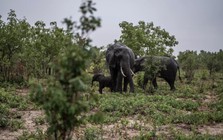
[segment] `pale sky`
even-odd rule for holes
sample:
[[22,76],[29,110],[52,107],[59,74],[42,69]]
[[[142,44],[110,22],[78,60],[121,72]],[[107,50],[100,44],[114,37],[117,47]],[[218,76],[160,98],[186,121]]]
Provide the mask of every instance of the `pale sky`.
[[[96,17],[100,17],[102,26],[90,35],[93,40],[93,45],[99,46],[104,46],[113,42],[114,40],[119,38],[121,33],[121,29],[118,24],[123,21],[131,22],[135,25],[141,20],[147,22],[153,22],[155,26],[159,26],[169,32],[170,34],[175,36],[179,44],[173,48],[174,50],[174,55],[178,55],[179,51],[192,50],[200,51],[201,50],[216,52],[223,48],[223,0],[95,0],[97,11],[95,14]],[[33,25],[37,21],[42,20],[49,26],[50,21],[56,21],[59,26],[63,26],[61,22],[66,18],[72,17],[76,22],[79,18],[80,14],[78,11],[82,0],[0,0],[0,14],[5,22],[10,9],[15,10],[18,18],[21,19],[26,18],[29,23]]]

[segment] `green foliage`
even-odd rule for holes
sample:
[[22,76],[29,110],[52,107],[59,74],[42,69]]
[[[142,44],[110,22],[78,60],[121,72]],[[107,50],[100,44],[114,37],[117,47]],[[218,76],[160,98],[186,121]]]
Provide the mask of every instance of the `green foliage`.
[[[219,52],[213,53],[203,51],[199,54],[193,51],[181,52],[178,57],[187,79],[193,84],[189,85],[181,84],[177,82],[178,90],[173,93],[161,88],[156,91],[153,95],[147,95],[143,94],[141,89],[136,89],[136,94],[107,94],[92,96],[89,92],[88,84],[90,80],[88,72],[101,72],[105,67],[104,53],[101,49],[90,47],[91,38],[87,38],[88,34],[100,26],[100,19],[93,16],[95,10],[93,1],[89,0],[81,5],[80,10],[82,15],[78,23],[66,18],[64,22],[67,26],[67,30],[57,27],[57,22],[51,22],[50,28],[46,28],[45,22],[37,21],[33,27],[24,20],[20,20],[16,18],[15,11],[11,10],[8,16],[7,24],[0,19],[0,80],[5,89],[0,88],[0,128],[3,129],[7,128],[13,131],[24,127],[24,123],[22,119],[22,115],[10,110],[28,110],[30,103],[27,97],[17,95],[14,88],[9,87],[8,81],[17,83],[27,81],[30,77],[47,79],[39,80],[35,81],[34,88],[31,95],[32,101],[40,105],[47,115],[38,117],[33,120],[36,125],[40,125],[46,122],[49,127],[46,133],[39,129],[35,132],[30,133],[26,131],[17,139],[71,139],[72,135],[74,129],[82,124],[91,123],[95,127],[85,128],[83,139],[102,139],[104,134],[103,126],[110,125],[117,125],[118,132],[121,138],[126,138],[121,131],[130,130],[140,132],[139,136],[134,137],[131,139],[221,139],[222,135],[213,136],[215,135],[198,134],[198,126],[213,125],[223,122],[223,109],[222,64],[223,54],[221,49]],[[119,23],[122,30],[120,41],[133,49],[137,56],[143,56],[148,54],[163,55],[172,55],[173,50],[172,47],[178,44],[175,38],[163,29],[154,26],[153,23],[146,23],[141,21],[134,27],[132,23],[125,22]],[[158,62],[153,65],[146,65],[149,67],[147,72],[152,76],[161,68],[155,66],[161,62]],[[179,133],[178,125],[183,125],[190,134]],[[142,74],[136,77],[136,82],[141,86],[143,77]],[[131,125],[132,120],[141,120]],[[208,74],[207,69],[211,76],[211,80]],[[165,131],[165,135],[159,132]],[[93,99],[98,99],[97,103]],[[200,73],[195,71],[203,71]]]
[[188,135],[182,134],[176,134],[173,139],[186,140],[195,140],[193,139],[200,140],[221,140],[222,138],[221,134],[220,136],[214,136],[206,134],[205,135],[199,134],[195,134],[187,136]]
[[[92,1],[87,1],[82,4],[81,9],[82,14],[85,19],[77,29],[81,29],[82,35],[80,37],[78,33],[71,32],[73,31],[71,30],[66,31],[75,39],[70,38],[70,43],[59,56],[59,58],[53,65],[54,70],[55,68],[56,76],[49,79],[46,85],[38,85],[34,84],[33,91],[31,95],[32,100],[41,105],[45,111],[47,123],[50,124],[47,131],[50,138],[52,136],[56,139],[72,139],[72,131],[82,123],[85,116],[84,112],[88,111],[88,102],[92,100],[86,100],[84,92],[87,88],[86,82],[84,77],[86,68],[89,61],[90,56],[92,49],[89,49],[90,44],[88,39],[82,37],[91,31],[94,31],[97,26],[99,25],[95,23],[95,20],[87,20],[86,13],[90,12],[91,16],[89,17],[92,18],[93,11],[97,10],[92,6]],[[73,22],[69,22],[66,18],[68,29],[74,29],[67,23],[75,23]],[[84,12],[82,7],[86,8]]]
[[194,113],[182,115],[176,115],[173,120],[173,123],[181,123],[197,125],[202,124],[208,124],[210,122],[222,122],[223,120],[223,116],[222,118],[223,113],[221,112],[213,112],[215,113],[209,112],[196,112]]
[[87,140],[98,140],[102,139],[100,130],[98,128],[94,127],[89,127],[91,128],[87,128],[84,133],[84,138],[82,139]]
[[24,97],[19,96],[14,93],[16,91],[6,91],[5,89],[1,88],[0,91],[0,101],[1,103],[6,105],[11,108],[16,108],[16,107],[21,110],[26,110],[28,108],[27,105],[28,100]]
[[[198,55],[196,51],[192,51],[189,50],[182,52],[179,53],[178,58],[179,61],[181,65],[180,65],[183,70],[184,70],[185,74],[185,78],[186,78],[188,83],[192,83],[195,77],[194,76],[196,72],[198,69],[202,69],[203,71],[201,79],[205,81],[208,77],[212,79],[212,85],[214,88],[214,85],[216,77],[215,73],[218,72],[222,72],[223,66],[222,60],[223,58],[223,51],[221,50],[218,51],[220,52],[207,52],[203,50],[202,50]],[[208,70],[209,72],[209,76],[206,75],[205,70]],[[202,92],[203,92],[203,88],[202,90],[203,85],[200,86],[202,86],[200,90]]]
[[181,100],[183,101],[175,100],[171,100],[167,101],[167,104],[173,107],[174,108],[180,109],[188,111],[196,111],[198,109],[199,105],[199,103],[191,101],[192,100]]
[[9,113],[9,109],[5,104],[1,104],[0,107],[0,127],[3,128],[7,127],[9,125],[9,121],[10,121],[8,118]]
[[146,76],[147,77],[150,79],[154,79],[155,78],[157,73],[163,68],[165,68],[164,64],[163,66],[160,59],[159,61],[157,58],[156,58],[152,56],[147,56],[146,59],[145,66],[144,64],[145,68],[144,67]]
[[127,21],[124,21],[118,25],[122,28],[122,33],[120,37],[120,41],[132,49],[136,56],[143,56],[144,54],[149,55],[168,55],[168,56],[172,55],[173,51],[172,47],[178,44],[178,40],[177,42],[175,36],[171,36],[165,29],[161,29],[158,25],[158,27],[154,26],[153,22],[149,23],[145,23],[144,21],[140,21],[137,23],[139,24],[134,26],[132,23],[128,23]]
[[92,48],[92,53],[93,53],[91,58],[92,62],[91,61],[90,68],[88,70],[89,72],[94,73],[108,73],[106,70],[105,56],[104,52],[100,51],[101,49],[102,48],[97,49],[99,48]]
[[[138,72],[136,76],[132,77],[136,80],[133,81],[136,81],[136,85],[140,86],[138,87],[143,87],[143,86],[144,72]],[[135,79],[135,77],[136,77],[136,78]]]
[[187,80],[188,83],[191,83],[194,78],[195,71],[199,68],[198,57],[197,52],[195,51],[190,51],[188,50],[184,52],[180,52],[178,56],[178,59],[181,65],[181,67],[185,72],[185,76]]
[[149,132],[140,134],[140,136],[137,136],[132,139],[134,140],[145,140],[152,139],[156,139],[156,135],[154,131]]
[[[167,62],[163,62],[161,61],[165,61],[158,58],[159,57],[151,56],[146,56],[146,60],[144,66],[144,72],[145,70],[144,77],[146,77],[149,81],[150,85],[149,89],[149,93],[152,93],[153,92],[152,85],[151,81],[155,78],[156,78],[159,71],[163,69],[166,69],[165,64]],[[145,87],[144,88],[145,90]]]
[[35,119],[34,121],[36,125],[41,125],[45,123],[45,116],[41,116],[36,118]]
[[[6,89],[0,88],[0,103],[1,101],[0,108],[0,128],[10,128],[11,131],[14,131],[23,128],[23,121],[17,118],[21,118],[21,115],[20,115],[15,112],[13,112],[9,111],[13,108],[17,108],[19,110],[25,110],[28,108],[27,105],[28,100],[23,98],[25,97],[22,97],[14,93],[16,91],[7,91]],[[23,108],[20,107],[22,106]]]
[[1,71],[0,76],[0,80],[3,81],[9,81],[18,80],[22,77],[19,74],[21,69],[20,64],[19,53],[21,53],[23,49],[25,41],[28,36],[29,29],[30,25],[25,21],[27,20],[20,20],[16,18],[16,15],[14,10],[10,10],[7,20],[8,20],[8,23],[3,22],[0,18],[0,66]]
[[[195,77],[199,77],[193,81],[196,84],[191,85],[176,83],[177,85],[180,84],[179,88],[174,93],[170,92],[167,92],[165,88],[157,90],[153,95],[148,95],[141,93],[136,89],[137,94],[114,94],[106,93],[102,95],[96,93],[98,102],[92,102],[87,94],[80,92],[80,101],[84,102],[87,110],[90,109],[90,113],[83,112],[78,115],[80,123],[88,124],[86,128],[83,124],[81,128],[75,128],[76,132],[80,130],[82,135],[75,134],[78,138],[87,139],[102,139],[108,136],[117,136],[122,139],[177,139],[221,139],[222,135],[218,133],[216,135],[211,133],[212,129],[204,134],[201,132],[200,128],[205,128],[207,126],[216,130],[221,125],[223,118],[222,103],[223,89],[221,85],[213,89],[207,87],[201,94],[197,85],[200,82],[203,70],[201,70],[201,73],[195,73]],[[8,104],[0,104],[1,114],[7,114],[0,122],[2,126],[1,128],[9,128],[13,131],[17,129],[23,128],[23,121],[20,121],[21,115],[17,114],[11,114],[10,107]],[[40,91],[44,91],[44,94],[39,94],[38,100],[43,96],[47,96],[48,99],[54,99],[59,98],[61,99],[54,103],[55,108],[51,107],[51,109],[63,110],[62,104],[65,104],[64,97],[60,98],[63,95],[57,93],[56,91],[49,95],[46,91],[50,86],[52,91],[56,88],[49,85],[52,81],[44,81],[44,88],[39,87]],[[30,132],[25,132],[17,139],[53,139],[54,136],[50,135],[37,128],[37,131],[29,133]],[[14,92],[3,89],[1,101],[6,102],[13,100]],[[45,123],[45,118],[41,116],[33,120],[37,124],[41,124]],[[223,84],[220,76],[216,78],[217,85]],[[204,86],[210,86],[209,83],[212,79],[205,79],[208,81],[204,81]],[[45,102],[49,104],[50,100],[39,100],[41,104]],[[61,85],[59,81],[57,81],[57,85]],[[54,115],[58,119],[59,115]],[[15,100],[19,101],[16,97]],[[58,79],[54,79],[55,82]],[[66,110],[65,112],[70,112]]]
[[58,57],[59,53],[63,53],[63,49],[67,47],[67,46],[71,44],[71,36],[67,34],[66,33],[66,32],[56,26],[56,23],[51,23],[51,28],[45,28],[45,23],[38,21],[35,23],[35,27],[30,28],[30,39],[27,43],[25,48],[24,51],[21,56],[27,72],[26,74],[28,79],[31,75],[33,77],[40,78],[44,78],[48,75],[53,75],[51,74],[55,72],[50,64],[56,61]]
[[42,130],[38,129],[34,132],[31,132],[31,133],[27,131],[23,131],[23,134],[17,138],[19,139],[17,140],[40,140],[47,139],[46,133],[45,135],[44,132]]
[[204,64],[204,65],[209,71],[210,77],[213,73],[217,72],[222,71],[223,67],[223,64],[221,60],[223,59],[223,51],[221,50],[218,52],[207,52],[202,50],[199,55],[200,61],[200,62]]
[[51,27],[47,29],[45,23],[41,21],[37,21],[34,26],[29,25],[29,23],[25,20],[20,20],[16,18],[15,11],[11,10],[8,17],[8,24],[0,20],[0,37],[1,35],[0,44],[0,59],[1,57],[0,66],[0,71],[1,69],[0,78],[1,81],[14,82],[19,83],[28,81],[30,77],[40,78],[44,78],[48,75],[52,75],[55,72],[50,64],[57,61],[58,55],[63,52],[63,49],[70,45],[72,42],[71,36],[65,32],[62,28],[58,28],[55,22],[51,22]]
[[165,124],[171,121],[174,114],[175,115],[178,111],[179,110],[195,111],[199,108],[199,104],[191,101],[183,101],[185,100],[180,101],[173,99],[175,98],[169,97],[165,97],[158,95],[151,96],[147,96],[143,94],[140,94],[135,96],[133,95],[104,95],[104,96],[100,98],[99,103],[100,104],[99,109],[107,115],[109,116],[113,115],[113,119],[105,117],[104,122],[113,122],[118,120],[116,119],[122,116],[136,115],[136,114],[145,116],[150,117],[158,124]]
[[[88,46],[91,41],[91,39],[87,37],[89,33],[96,30],[96,28],[100,27],[101,25],[101,20],[100,18],[96,18],[93,14],[97,9],[94,7],[95,5],[92,0],[85,0],[80,7],[80,11],[82,14],[79,20],[79,24],[76,22],[72,21],[72,19],[65,18],[63,22],[64,23],[67,25],[67,31],[72,34],[73,36],[74,34],[74,39],[77,44],[82,47],[83,46],[88,47]],[[76,32],[72,33],[70,32],[74,31]]]

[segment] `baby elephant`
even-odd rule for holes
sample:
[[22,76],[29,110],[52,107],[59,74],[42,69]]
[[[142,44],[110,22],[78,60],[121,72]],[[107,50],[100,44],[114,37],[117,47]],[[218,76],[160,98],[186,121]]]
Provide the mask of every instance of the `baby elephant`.
[[100,82],[99,83],[99,91],[102,95],[102,89],[105,87],[109,87],[112,93],[113,89],[112,88],[112,81],[110,76],[104,76],[104,74],[100,73],[96,74],[95,73],[92,79],[92,85],[93,87],[93,82],[96,81]]

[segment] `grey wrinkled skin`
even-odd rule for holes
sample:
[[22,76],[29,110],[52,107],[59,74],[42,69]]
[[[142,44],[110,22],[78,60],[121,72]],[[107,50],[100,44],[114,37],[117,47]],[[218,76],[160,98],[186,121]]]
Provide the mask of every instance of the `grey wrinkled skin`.
[[170,86],[170,90],[174,90],[176,89],[174,84],[176,79],[177,71],[179,71],[179,78],[181,81],[179,65],[175,59],[170,57],[160,56],[149,56],[145,57],[142,57],[135,60],[135,64],[133,70],[135,73],[139,71],[146,71],[146,63],[154,63],[159,62],[158,64],[160,67],[159,71],[153,75],[144,74],[143,87],[144,90],[147,84],[149,79],[151,81],[154,87],[155,88],[157,89],[158,87],[156,79],[156,77],[160,77],[164,79],[169,85]]
[[[135,56],[132,50],[126,46],[122,44],[118,43],[116,43],[109,46],[106,52],[106,61],[109,68],[112,80],[112,87],[113,85],[114,92],[122,92],[122,81],[124,77],[124,86],[123,91],[126,92],[127,92],[127,87],[128,83],[130,87],[130,92],[134,92],[134,87],[131,70],[133,68],[134,64]],[[126,77],[125,78],[121,72],[121,67],[123,71],[123,72]]]
[[112,87],[112,83],[111,76],[104,76],[104,74],[100,73],[96,74],[95,73],[93,77],[92,78],[92,85],[93,87],[93,82],[96,81],[100,82],[99,83],[99,93],[103,94],[102,93],[102,91],[104,87],[106,87],[110,88],[111,92],[113,91]]

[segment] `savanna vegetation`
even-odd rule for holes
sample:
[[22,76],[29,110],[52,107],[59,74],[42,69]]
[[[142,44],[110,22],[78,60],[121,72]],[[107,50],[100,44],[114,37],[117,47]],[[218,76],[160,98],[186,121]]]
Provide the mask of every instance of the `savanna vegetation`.
[[[81,16],[78,21],[74,21],[70,18],[65,18],[63,22],[67,28],[65,29],[58,27],[56,22],[51,22],[50,27],[41,21],[37,21],[34,25],[30,25],[25,19],[17,19],[15,10],[10,10],[6,23],[0,17],[0,130],[0,139],[17,139],[21,140],[30,139],[222,139],[223,133],[223,51],[213,52],[207,52],[203,50],[199,52],[189,50],[180,53],[177,57],[181,70],[182,84],[177,78],[176,85],[177,91],[170,91],[166,82],[161,79],[158,79],[159,88],[153,92],[149,92],[149,84],[145,91],[141,87],[144,72],[142,72],[134,76],[135,93],[111,93],[108,89],[104,89],[103,94],[98,93],[98,84],[91,87],[91,78],[94,73],[102,72],[106,75],[110,75],[105,62],[105,54],[106,46],[100,48],[91,45],[91,39],[87,36],[101,26],[101,19],[93,15],[96,10],[95,5],[91,0],[83,1],[80,7]],[[170,35],[166,30],[154,25],[152,22],[139,21],[137,26],[125,21],[119,24],[122,33],[118,41],[125,44],[133,50],[137,57],[148,55],[153,55],[172,56],[175,47],[178,43],[174,35]]]

